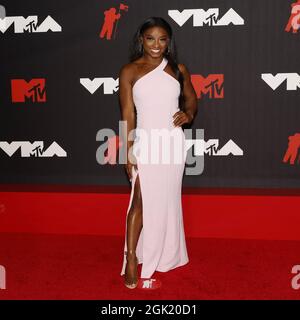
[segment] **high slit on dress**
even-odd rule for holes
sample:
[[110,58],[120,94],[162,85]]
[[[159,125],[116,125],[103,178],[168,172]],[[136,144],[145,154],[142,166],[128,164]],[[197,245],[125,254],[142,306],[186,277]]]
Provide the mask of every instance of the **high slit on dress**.
[[[137,80],[132,88],[133,98],[137,113],[136,137],[133,144],[133,153],[137,160],[137,170],[132,166],[131,190],[127,216],[133,200],[136,177],[139,176],[142,202],[143,227],[138,240],[136,252],[139,263],[142,263],[141,278],[150,278],[155,271],[165,272],[188,263],[188,258],[186,246],[182,210],[181,196],[182,182],[186,159],[185,138],[182,127],[175,127],[173,123],[173,114],[179,110],[180,83],[163,69],[168,65],[168,60],[164,57],[161,63],[154,69]],[[162,143],[159,147],[159,162],[143,162],[141,153],[149,151],[151,144],[146,144],[143,135],[139,135],[138,128],[151,135],[152,129],[165,130],[173,135],[170,149],[175,145],[179,145],[182,158],[179,162],[174,161],[174,151],[170,153],[171,163],[163,163],[161,155],[166,144]],[[124,254],[121,275],[125,274],[127,242],[126,244],[127,223],[126,222],[125,235]],[[151,150],[148,154],[150,160]]]

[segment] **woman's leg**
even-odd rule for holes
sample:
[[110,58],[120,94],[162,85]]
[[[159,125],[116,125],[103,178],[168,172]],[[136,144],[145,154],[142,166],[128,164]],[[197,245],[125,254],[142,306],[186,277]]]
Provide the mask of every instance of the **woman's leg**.
[[125,283],[130,284],[136,283],[138,278],[137,271],[137,264],[136,251],[137,243],[139,238],[143,223],[142,218],[142,199],[140,187],[139,176],[138,174],[135,181],[132,203],[127,216],[127,232],[126,236],[127,242],[127,253],[126,258],[127,261],[125,271]]

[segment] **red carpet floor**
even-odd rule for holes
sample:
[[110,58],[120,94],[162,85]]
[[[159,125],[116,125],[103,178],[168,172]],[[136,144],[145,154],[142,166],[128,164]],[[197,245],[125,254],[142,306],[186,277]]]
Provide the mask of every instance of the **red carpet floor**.
[[296,290],[291,287],[291,281],[294,276],[291,272],[293,265],[300,264],[299,241],[243,240],[196,238],[186,238],[190,260],[189,264],[165,273],[157,272],[152,276],[162,280],[162,287],[153,291],[147,291],[138,289],[130,290],[123,286],[123,279],[120,275],[123,241],[123,237],[105,237],[101,236],[0,233],[0,264],[6,268],[6,290],[0,290],[0,299],[296,299],[300,299],[300,289]]

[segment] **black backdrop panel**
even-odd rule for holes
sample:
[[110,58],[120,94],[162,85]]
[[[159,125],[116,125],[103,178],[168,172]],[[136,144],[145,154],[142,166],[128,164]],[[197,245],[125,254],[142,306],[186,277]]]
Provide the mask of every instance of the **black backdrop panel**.
[[[300,32],[285,31],[290,15],[293,1],[279,0],[216,0],[128,1],[120,3],[128,6],[127,10],[120,10],[121,18],[113,26],[112,39],[98,37],[104,23],[104,12],[112,7],[119,11],[120,1],[42,1],[31,0],[23,2],[11,0],[1,2],[6,9],[6,22],[13,20],[12,26],[0,32],[1,46],[0,111],[0,183],[26,183],[100,185],[129,185],[122,163],[101,165],[96,160],[96,151],[102,143],[96,140],[96,133],[103,128],[111,128],[117,135],[120,116],[117,79],[121,66],[128,62],[129,43],[139,24],[149,16],[161,16],[169,22],[173,29],[178,51],[178,60],[186,65],[194,79],[200,76],[207,80],[210,75],[220,75],[224,77],[222,98],[202,94],[198,100],[198,114],[192,129],[204,129],[204,140],[217,139],[221,149],[230,139],[244,151],[242,156],[221,156],[206,154],[204,172],[200,175],[184,176],[184,186],[219,187],[265,187],[300,188],[300,165],[296,134],[300,132],[300,87],[292,90],[287,89],[287,83],[299,83],[299,64]],[[217,24],[231,8],[245,21],[243,25],[210,25],[207,20],[203,26],[194,26],[192,16],[181,26],[168,14],[168,10],[203,9],[207,12],[211,8],[219,8],[219,16],[215,16]],[[287,78],[274,91],[262,78],[263,74],[277,75],[286,74]],[[22,23],[22,17],[38,16],[38,32],[16,32],[30,22]],[[291,135],[294,148],[291,153],[297,154],[295,164],[283,161]],[[48,15],[52,18],[51,26],[57,28],[61,27],[61,31],[42,32],[43,22]],[[19,102],[15,101],[35,86],[37,94],[34,101],[29,98]],[[49,147],[54,141],[58,145],[51,150],[65,152],[65,157],[49,156]],[[41,140],[45,147],[32,148],[28,144]],[[105,82],[92,93],[96,78]],[[83,83],[88,84],[89,91]]]

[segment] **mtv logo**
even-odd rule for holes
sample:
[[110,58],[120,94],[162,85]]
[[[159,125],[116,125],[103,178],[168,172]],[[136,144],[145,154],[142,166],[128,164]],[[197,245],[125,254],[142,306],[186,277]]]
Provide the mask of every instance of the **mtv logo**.
[[1,18],[0,23],[0,30],[3,34],[12,26],[14,26],[14,33],[24,33],[24,31],[28,33],[35,33],[52,31],[53,32],[61,32],[62,28],[52,17],[48,15],[42,23],[38,26],[38,16],[33,15],[26,18],[22,16],[8,16]]
[[23,79],[15,79],[11,80],[11,86],[12,102],[17,102],[15,103],[28,101],[35,102],[46,102],[46,98],[45,79],[41,78],[36,78],[38,79],[33,79],[28,82],[27,82]]
[[86,88],[91,94],[94,94],[102,85],[103,87],[103,93],[106,94],[113,94],[118,91],[119,87],[119,79],[115,80],[116,79],[109,77],[105,77],[107,78],[96,78],[92,79],[86,78],[80,78],[80,82],[82,86]]
[[46,149],[43,141],[36,141],[32,143],[28,141],[13,141],[10,143],[6,141],[0,141],[0,151],[1,149],[11,158],[19,149],[21,153],[21,157],[51,157],[55,156],[62,157],[67,157],[66,151],[59,145],[55,141],[51,143],[51,145]]
[[297,73],[278,73],[274,75],[270,73],[265,73],[261,74],[262,81],[263,79],[274,91],[284,82],[286,82],[286,90],[290,91],[291,90],[296,90],[300,88],[300,75]]
[[215,98],[219,99],[224,98],[224,74],[211,74],[206,77],[206,78],[201,75],[191,75],[191,81],[195,90],[198,99],[201,99],[203,96],[208,94],[210,99],[215,99]]
[[186,139],[186,146],[187,150],[194,146],[195,154],[195,155],[202,156],[207,153],[210,156],[227,156],[231,155],[236,156],[243,156],[243,151],[232,139],[228,140],[226,144],[221,148],[219,148],[219,139],[210,139],[206,141],[202,139]]
[[183,11],[175,10],[168,10],[168,14],[179,26],[183,26],[192,16],[193,26],[196,27],[201,27],[205,25],[212,26],[227,26],[231,24],[236,25],[244,25],[244,20],[235,10],[231,8],[220,18],[219,12],[219,8],[210,8],[206,10],[202,9],[184,9]]
[[0,289],[6,289],[6,271],[4,266],[0,265]]

